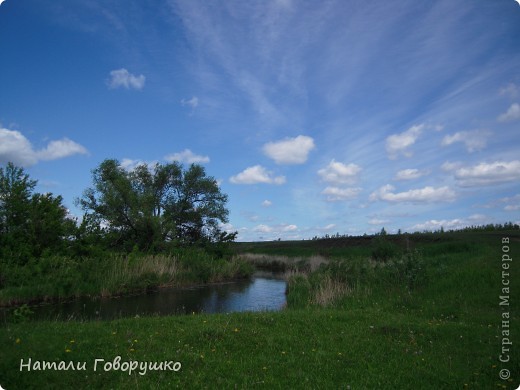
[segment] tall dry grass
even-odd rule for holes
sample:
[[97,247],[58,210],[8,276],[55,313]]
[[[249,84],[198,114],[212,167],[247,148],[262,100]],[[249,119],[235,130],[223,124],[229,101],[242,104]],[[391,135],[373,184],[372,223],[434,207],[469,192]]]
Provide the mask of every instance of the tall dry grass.
[[350,294],[352,290],[347,284],[334,279],[330,275],[326,275],[322,280],[314,294],[313,298],[311,298],[311,303],[321,306],[326,307],[332,304],[338,300]]

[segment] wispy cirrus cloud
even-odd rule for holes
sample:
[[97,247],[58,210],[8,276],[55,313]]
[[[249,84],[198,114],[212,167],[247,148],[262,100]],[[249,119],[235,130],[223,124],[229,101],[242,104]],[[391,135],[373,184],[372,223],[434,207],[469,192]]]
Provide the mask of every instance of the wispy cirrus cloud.
[[181,104],[184,106],[188,106],[194,109],[199,105],[199,99],[196,97],[194,96],[190,99],[183,99],[181,100]]
[[0,163],[12,162],[17,165],[26,166],[30,166],[35,164],[40,161],[49,161],[63,158],[78,154],[88,155],[87,149],[81,145],[67,138],[63,138],[59,140],[50,141],[45,148],[36,151],[29,140],[19,131],[0,128]]
[[471,152],[479,151],[485,148],[487,144],[487,139],[493,134],[487,130],[475,130],[473,131],[465,131],[457,132],[451,135],[448,135],[444,137],[441,143],[442,146],[447,146],[457,142],[464,143],[468,152],[473,153]]
[[322,192],[323,195],[326,195],[326,200],[329,202],[333,202],[350,200],[356,198],[362,190],[361,188],[343,188],[331,186],[325,188]]

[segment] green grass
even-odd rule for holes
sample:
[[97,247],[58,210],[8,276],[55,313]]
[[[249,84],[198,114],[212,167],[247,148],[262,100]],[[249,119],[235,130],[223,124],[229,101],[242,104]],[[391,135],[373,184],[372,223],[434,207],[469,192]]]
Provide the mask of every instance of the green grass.
[[[344,258],[335,257],[312,272],[294,274],[289,283],[288,309],[274,313],[244,313],[140,318],[90,322],[28,322],[3,324],[0,331],[0,385],[9,390],[39,388],[52,383],[55,388],[128,388],[151,389],[176,388],[252,388],[373,389],[516,389],[520,383],[520,335],[518,299],[520,288],[520,269],[515,260],[520,258],[520,242],[518,232],[500,234],[452,235],[438,241],[435,236],[420,238],[410,243],[417,252],[410,256],[404,252],[386,261],[376,261],[358,252],[372,253],[370,248],[349,250],[348,245],[343,246]],[[503,307],[498,306],[502,283],[501,236],[509,236],[512,261],[510,270],[509,338],[513,341],[507,363],[500,362]],[[93,371],[95,359],[113,360],[118,355],[124,361],[178,361],[183,365],[179,372],[161,371],[130,375],[119,371]],[[43,361],[86,362],[86,371],[19,371],[21,358]],[[511,381],[500,380],[499,373],[504,368],[511,372]],[[418,275],[420,283],[410,283]]]
[[178,286],[211,283],[251,276],[253,267],[236,257],[227,259],[215,257],[202,250],[183,249],[168,255],[120,255],[112,254],[101,257],[73,258],[61,256],[51,256],[33,260],[24,266],[11,267],[3,272],[6,286],[0,290],[0,307],[27,302],[60,300],[83,296],[115,296],[158,288],[164,286]]

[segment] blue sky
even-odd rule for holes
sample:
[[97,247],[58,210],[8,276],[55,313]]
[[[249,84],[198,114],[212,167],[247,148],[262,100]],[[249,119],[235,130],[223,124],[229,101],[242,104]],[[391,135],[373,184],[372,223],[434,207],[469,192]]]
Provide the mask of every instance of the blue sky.
[[390,232],[460,228],[469,225],[520,220],[520,7],[514,0],[366,1],[341,0],[331,1],[266,0],[258,1],[215,1],[59,0],[55,1],[7,0],[0,5],[0,165],[12,161],[24,167],[39,182],[38,191],[61,194],[73,214],[82,215],[73,203],[91,183],[91,171],[105,158],[116,158],[130,168],[139,163],[178,161],[201,163],[229,197],[230,221],[224,228],[239,231],[239,240],[301,239],[328,234],[358,234],[378,232],[383,227]]

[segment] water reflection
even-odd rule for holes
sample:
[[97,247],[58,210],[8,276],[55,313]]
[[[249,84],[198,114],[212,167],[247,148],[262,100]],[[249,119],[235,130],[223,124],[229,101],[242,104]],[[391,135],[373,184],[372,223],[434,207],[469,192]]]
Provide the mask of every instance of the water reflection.
[[61,320],[74,319],[110,319],[148,315],[167,315],[197,313],[221,313],[246,311],[279,310],[285,305],[285,282],[274,273],[255,274],[252,279],[222,284],[189,288],[179,288],[161,289],[157,291],[139,295],[108,299],[93,299],[83,298],[70,302],[52,305],[47,305],[30,308],[34,313],[31,317],[35,319],[57,319]]

